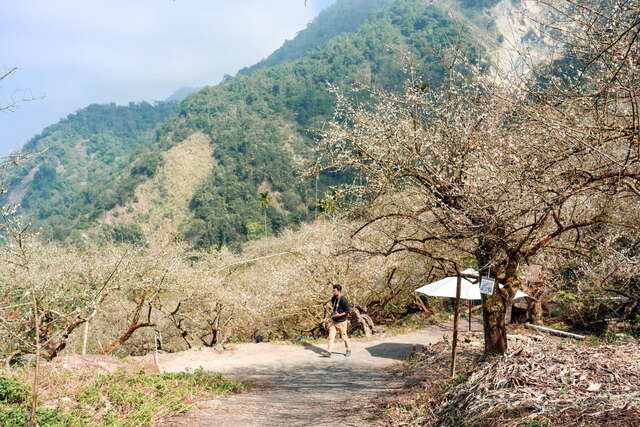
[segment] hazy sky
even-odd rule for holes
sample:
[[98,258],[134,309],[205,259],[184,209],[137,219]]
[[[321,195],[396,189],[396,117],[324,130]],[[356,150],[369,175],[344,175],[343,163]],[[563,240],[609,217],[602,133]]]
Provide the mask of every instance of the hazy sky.
[[321,10],[335,0],[309,0],[307,8],[301,0],[0,0],[0,74],[16,66],[19,70],[0,83],[0,105],[6,104],[9,98],[35,97],[39,100],[22,104],[12,112],[0,112],[0,155],[16,149],[46,126],[91,103],[120,102],[164,99],[181,87],[217,84],[225,74],[234,74],[241,68],[258,62],[300,31]]

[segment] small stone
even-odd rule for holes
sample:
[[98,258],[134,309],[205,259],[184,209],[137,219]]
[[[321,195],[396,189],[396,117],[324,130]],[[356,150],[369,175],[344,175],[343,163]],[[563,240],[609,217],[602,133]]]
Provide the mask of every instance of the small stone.
[[597,392],[601,390],[602,385],[598,383],[592,383],[588,386],[587,391],[592,392]]

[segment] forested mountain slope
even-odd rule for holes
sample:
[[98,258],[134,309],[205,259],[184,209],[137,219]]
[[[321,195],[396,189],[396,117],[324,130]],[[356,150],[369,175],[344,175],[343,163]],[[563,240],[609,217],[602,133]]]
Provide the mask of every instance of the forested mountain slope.
[[11,170],[6,179],[9,189],[4,201],[21,204],[21,212],[43,228],[45,237],[63,239],[73,230],[80,230],[92,224],[105,211],[124,202],[132,193],[136,186],[154,173],[161,161],[157,145],[150,145],[156,127],[175,114],[176,102],[147,103],[143,102],[120,106],[114,104],[100,105],[91,105],[47,128],[24,146],[21,152],[32,156]]
[[[214,145],[214,157],[218,163],[210,177],[197,190],[190,206],[196,219],[184,227],[184,235],[197,246],[203,247],[242,240],[265,233],[278,232],[285,226],[313,218],[317,202],[314,183],[296,179],[296,172],[309,157],[313,135],[308,129],[319,128],[333,111],[334,99],[326,84],[348,86],[359,82],[389,88],[400,87],[406,78],[399,60],[399,50],[408,50],[417,58],[418,72],[427,80],[438,81],[445,70],[432,49],[457,38],[458,29],[444,12],[419,0],[398,0],[372,16],[355,32],[342,34],[299,60],[257,70],[248,76],[241,75],[219,86],[206,88],[186,99],[178,108],[178,117],[163,127],[161,136],[177,143],[197,131],[209,136]],[[320,177],[320,199],[326,186],[345,177]],[[480,51],[469,38],[464,39],[470,56],[479,58]],[[261,202],[260,194],[269,192],[272,203]],[[267,218],[265,231],[262,217],[265,213]]]
[[370,15],[374,11],[391,4],[395,0],[358,0],[342,1],[338,0],[333,6],[322,11],[315,20],[310,23],[307,28],[297,34],[293,40],[288,40],[267,58],[254,65],[241,70],[239,74],[249,74],[254,71],[262,68],[269,67],[296,60],[304,56],[311,51],[320,48],[327,42],[336,36],[348,32],[354,32]]
[[[417,71],[426,81],[437,82],[445,70],[433,50],[457,38],[461,30],[445,11],[422,0],[339,0],[304,31],[265,62],[217,86],[207,87],[189,96],[175,107],[173,103],[147,104],[92,106],[49,128],[24,147],[25,152],[47,151],[14,172],[10,179],[10,201],[21,203],[23,212],[44,228],[45,236],[61,239],[106,221],[112,226],[121,220],[125,226],[148,222],[149,214],[136,207],[136,188],[162,169],[168,150],[198,133],[211,143],[211,170],[199,184],[187,186],[195,189],[187,208],[174,228],[193,245],[200,248],[232,244],[278,232],[287,226],[310,220],[319,214],[317,206],[328,186],[347,177],[325,175],[309,182],[301,179],[299,172],[304,164],[311,160],[314,132],[333,112],[334,99],[327,87],[329,83],[344,87],[358,83],[389,88],[399,88],[407,80],[399,60],[402,51],[409,51],[416,59]],[[462,41],[469,56],[481,62],[484,50],[462,29]],[[154,186],[156,203],[162,203],[171,188]],[[327,34],[339,34],[327,41]],[[364,10],[372,12],[364,19]],[[360,22],[356,29],[348,26]]]

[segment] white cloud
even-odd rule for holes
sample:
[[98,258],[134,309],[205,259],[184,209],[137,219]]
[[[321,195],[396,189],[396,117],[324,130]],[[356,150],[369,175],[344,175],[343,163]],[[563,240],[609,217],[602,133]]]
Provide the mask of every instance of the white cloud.
[[[307,8],[302,0],[23,0],[0,0],[0,67],[17,66],[21,68],[20,76],[1,83],[0,96],[6,96],[7,92],[29,88],[35,93],[47,93],[47,98],[37,108],[28,103],[8,118],[0,114],[0,151],[8,144],[15,146],[17,137],[22,142],[40,129],[42,123],[51,122],[91,102],[125,102],[143,99],[161,99],[179,87],[218,83],[225,73],[231,74],[262,59],[306,26],[326,0],[312,0]],[[34,124],[32,131],[28,133],[30,119]]]
[[[233,72],[237,68],[262,58],[279,46],[285,38],[290,38],[312,18],[313,9],[304,7],[302,0],[237,0],[233,1],[179,0],[147,0],[135,1],[113,0],[66,0],[58,1],[33,0],[15,3],[8,18],[21,23],[25,31],[2,35],[11,40],[8,55],[25,67],[67,66],[118,78],[123,78],[150,70],[177,79],[188,79],[193,73],[197,76],[209,69],[214,80],[221,72]],[[182,67],[166,65],[183,60]]]

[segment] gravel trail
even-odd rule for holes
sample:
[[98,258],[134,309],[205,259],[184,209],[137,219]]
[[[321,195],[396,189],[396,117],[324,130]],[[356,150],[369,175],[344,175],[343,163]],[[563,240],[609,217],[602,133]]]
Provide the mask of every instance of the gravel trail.
[[369,425],[364,416],[375,399],[401,389],[411,384],[411,380],[394,374],[389,368],[408,357],[414,345],[420,350],[422,345],[439,341],[445,335],[450,336],[450,327],[446,325],[436,325],[401,335],[388,335],[365,340],[352,340],[353,348],[352,357],[345,358],[343,343],[338,339],[331,358],[323,357],[325,344],[240,344],[230,350],[219,352],[208,349],[161,355],[160,366],[164,372],[182,372],[199,368],[221,373],[232,378],[250,381],[253,385],[250,392],[200,403],[197,410],[167,420],[163,425],[175,427],[226,426],[295,426],[299,425],[322,426],[354,426]]

